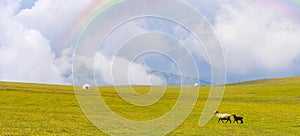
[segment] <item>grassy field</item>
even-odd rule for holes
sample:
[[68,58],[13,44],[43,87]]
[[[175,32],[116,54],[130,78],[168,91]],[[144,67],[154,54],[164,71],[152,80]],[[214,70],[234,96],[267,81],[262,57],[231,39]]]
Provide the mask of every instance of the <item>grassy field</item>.
[[[208,124],[202,127],[198,126],[199,118],[209,91],[209,87],[201,87],[199,97],[195,107],[193,111],[183,124],[168,135],[266,135],[300,135],[300,77],[291,77],[291,78],[260,80],[234,84],[227,85],[223,99],[219,109],[220,112],[233,113],[244,116],[244,124],[229,124],[217,123],[217,117],[215,116],[210,120]],[[106,135],[90,123],[81,110],[78,103],[72,86],[63,86],[17,83],[0,82],[0,135]],[[159,102],[151,106],[145,107],[133,106],[120,99],[113,87],[101,87],[100,89],[104,99],[111,109],[121,116],[134,120],[148,120],[156,118],[162,115],[171,109],[178,97],[179,87],[168,87],[166,93]],[[150,87],[140,86],[134,86],[135,90],[142,94],[146,93]]]

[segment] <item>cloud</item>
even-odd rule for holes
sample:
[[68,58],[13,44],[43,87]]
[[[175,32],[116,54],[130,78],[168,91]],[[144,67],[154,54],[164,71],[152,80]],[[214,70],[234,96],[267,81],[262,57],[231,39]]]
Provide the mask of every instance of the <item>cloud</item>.
[[161,77],[154,75],[148,73],[148,69],[146,66],[128,61],[127,59],[115,56],[110,59],[100,53],[97,53],[97,57],[95,59],[95,63],[93,57],[81,56],[77,55],[75,65],[74,64],[75,80],[76,84],[92,83],[92,84],[96,81],[97,85],[164,85],[165,83]]
[[96,65],[96,71],[99,71],[99,75],[100,79],[104,79],[104,83],[108,84],[119,85],[164,85],[164,81],[159,76],[148,74],[147,69],[147,67],[143,66],[143,65],[131,62],[126,59],[118,57],[114,57],[110,60],[101,54],[97,54]]
[[59,57],[64,49],[70,45],[61,43],[62,42],[70,30],[76,23],[88,6],[93,0],[82,0],[74,2],[73,0],[37,0],[32,8],[28,9],[21,10],[15,17],[17,21],[21,22],[24,26],[38,30],[41,33],[48,39],[51,45],[51,48]]
[[255,75],[261,73],[269,73],[275,76],[281,75],[283,73],[287,73],[287,71],[298,71],[299,64],[295,64],[299,61],[300,53],[300,26],[299,22],[295,22],[287,17],[279,11],[274,10],[258,3],[255,1],[231,1],[229,2],[224,2],[219,11],[215,19],[215,25],[213,26],[217,35],[223,46],[226,57],[229,73],[232,75],[237,75],[241,76],[249,74]]
[[96,77],[98,85],[125,85],[129,84],[140,85],[163,85],[164,83],[162,79],[158,76],[148,73],[148,67],[138,64],[134,62],[130,58],[126,58],[127,55],[136,55],[134,49],[140,49],[146,47],[141,45],[136,45],[135,48],[132,48],[123,52],[124,57],[120,51],[121,48],[127,48],[122,44],[126,44],[128,39],[134,37],[138,33],[142,33],[146,31],[137,26],[134,21],[123,24],[114,31],[104,40],[102,45],[100,45],[102,31],[99,31],[98,23],[90,23],[95,25],[90,26],[86,29],[84,34],[82,35],[77,47],[76,52],[74,55],[75,60],[74,63],[74,70],[75,80],[76,84],[83,84],[87,82],[94,83],[94,75],[93,71],[94,67],[94,62],[95,54],[97,54],[96,64],[95,68],[97,73]]
[[1,39],[0,46],[0,79],[5,80],[19,81],[30,82],[39,82],[60,83],[62,79],[59,75],[59,70],[55,68],[54,61],[54,55],[50,47],[49,41],[38,31],[34,29],[27,27],[15,20],[14,13],[19,4],[15,3],[7,3],[0,5],[0,31],[1,29],[0,38]]
[[[71,83],[72,79],[72,65],[73,49],[74,45],[62,44],[62,42],[72,27],[93,0],[84,0],[75,2],[71,0],[36,0],[33,6],[32,1],[26,6],[23,1],[0,1],[0,80],[7,80],[31,82],[64,83]],[[299,74],[300,59],[300,24],[289,18],[280,11],[277,11],[272,8],[267,8],[257,1],[250,1],[216,0],[208,1],[184,0],[207,17],[222,44],[225,53],[228,68],[229,78],[233,79],[240,78],[248,79],[251,78],[259,78],[262,74],[268,74],[274,76],[286,76]],[[133,84],[145,84],[149,82],[149,78],[153,78],[155,83],[160,84],[164,81],[159,77],[154,76],[146,72],[152,67],[149,60],[146,67],[136,63],[130,64],[126,57],[116,56],[111,54],[117,46],[115,47],[109,44],[117,45],[125,39],[137,33],[148,32],[146,29],[157,26],[160,27],[152,31],[164,32],[175,37],[189,49],[199,62],[200,71],[207,71],[210,67],[206,66],[205,70],[201,70],[202,65],[209,65],[204,51],[195,40],[190,34],[175,24],[165,23],[158,23],[152,20],[139,23],[146,23],[146,28],[140,24],[130,23],[119,29],[114,36],[110,37],[110,42],[105,43],[106,47],[99,58],[103,63],[102,67],[98,68],[100,72],[99,77],[102,82],[106,84],[113,83],[111,75],[107,74],[114,64],[120,64],[125,65],[128,69],[116,69],[116,72],[124,72],[124,70],[129,70],[129,74],[114,75],[121,81],[117,84],[124,84],[128,78],[131,78]],[[158,66],[157,62],[152,65]],[[130,71],[139,71],[131,73]],[[119,38],[123,36],[123,40]]]
[[73,45],[63,44],[62,42],[71,27],[77,22],[74,22],[82,13],[90,2],[89,0],[76,2],[70,1],[38,0],[36,1],[1,1],[0,4],[1,15],[0,20],[0,40],[0,58],[0,79],[5,80],[27,82],[59,83],[68,84],[72,82],[72,71]]

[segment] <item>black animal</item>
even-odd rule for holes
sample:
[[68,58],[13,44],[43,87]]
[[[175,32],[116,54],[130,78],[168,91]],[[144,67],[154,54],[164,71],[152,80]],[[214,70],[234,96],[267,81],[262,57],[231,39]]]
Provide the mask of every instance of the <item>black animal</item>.
[[243,124],[243,117],[241,116],[236,116],[236,114],[231,115],[234,117],[234,122],[233,123],[235,122],[240,123],[238,122],[239,120],[241,124],[242,122]]

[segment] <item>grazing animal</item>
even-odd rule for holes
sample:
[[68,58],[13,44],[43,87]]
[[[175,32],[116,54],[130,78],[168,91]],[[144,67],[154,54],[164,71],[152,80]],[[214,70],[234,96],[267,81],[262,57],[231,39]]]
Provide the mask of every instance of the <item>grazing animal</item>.
[[229,120],[231,124],[230,114],[222,114],[217,111],[215,111],[214,115],[215,113],[219,120],[218,121],[219,124],[220,119],[224,124],[223,120],[228,120],[226,122],[226,124]]
[[240,123],[238,122],[239,120],[241,124],[242,122],[243,124],[243,117],[241,116],[236,116],[236,114],[231,115],[234,117],[234,122],[233,123],[235,122]]

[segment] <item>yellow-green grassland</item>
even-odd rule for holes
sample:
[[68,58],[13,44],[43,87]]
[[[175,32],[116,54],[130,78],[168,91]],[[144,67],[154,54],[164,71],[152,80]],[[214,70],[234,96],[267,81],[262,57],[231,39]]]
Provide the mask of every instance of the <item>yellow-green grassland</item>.
[[[168,135],[248,135],[300,135],[300,77],[292,77],[288,78],[259,80],[233,84],[226,85],[224,96],[218,110],[222,113],[236,114],[244,117],[244,124],[230,123],[218,123],[218,119],[215,115],[206,125],[201,127],[198,125],[200,116],[208,95],[210,87],[199,87],[200,91],[198,99],[193,111],[183,123],[182,125]],[[0,135],[106,135],[91,123],[87,118],[81,109],[77,100],[72,86],[19,83],[5,82],[0,82]],[[126,118],[133,120],[150,120],[161,116],[170,110],[176,101],[179,95],[179,87],[169,86],[166,90],[165,94],[156,104],[146,107],[133,106],[120,98],[116,92],[114,87],[98,87],[105,101],[110,108],[118,114]],[[133,86],[136,92],[143,94],[147,93],[150,87],[146,86]],[[161,127],[165,127],[163,123]]]

